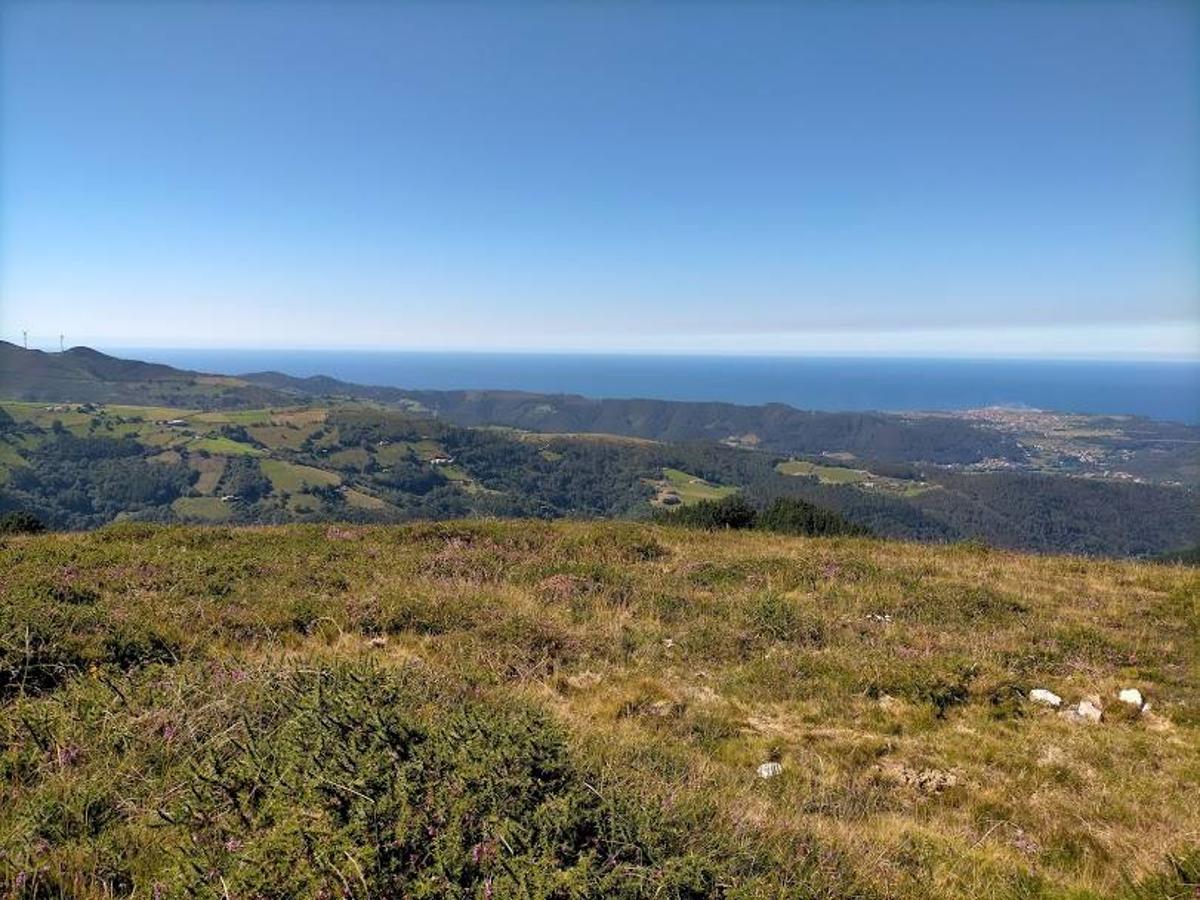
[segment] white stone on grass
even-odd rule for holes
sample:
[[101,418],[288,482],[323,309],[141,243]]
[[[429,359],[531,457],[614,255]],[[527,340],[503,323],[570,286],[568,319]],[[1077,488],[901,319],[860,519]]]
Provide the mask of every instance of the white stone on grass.
[[1144,699],[1140,691],[1135,688],[1127,688],[1121,690],[1118,695],[1119,700],[1141,710],[1145,704]]
[[1088,697],[1080,701],[1072,711],[1077,719],[1091,723],[1097,723],[1101,722],[1103,714],[1099,699],[1094,697]]
[[777,762],[767,762],[760,765],[757,769],[758,776],[763,779],[769,779],[782,774],[783,768],[781,764]]

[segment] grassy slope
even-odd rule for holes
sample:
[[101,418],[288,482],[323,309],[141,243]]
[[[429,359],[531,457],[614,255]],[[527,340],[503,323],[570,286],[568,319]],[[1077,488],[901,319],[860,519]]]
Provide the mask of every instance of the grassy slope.
[[[193,890],[205,895],[352,893],[495,896],[575,890],[592,895],[1112,896],[1167,869],[1166,854],[1195,852],[1200,812],[1190,788],[1200,781],[1200,575],[1193,569],[847,539],[809,540],[754,534],[710,534],[632,525],[513,522],[368,528],[152,529],[141,526],[6,541],[0,564],[0,893],[19,882],[77,896]],[[1022,699],[1036,685],[1073,699],[1095,692],[1105,699],[1106,722],[1077,726]],[[1128,684],[1146,692],[1155,712],[1134,721],[1112,698]],[[762,782],[754,769],[772,756],[784,764],[781,777]],[[1145,883],[1146,896],[1170,896],[1166,881]]]

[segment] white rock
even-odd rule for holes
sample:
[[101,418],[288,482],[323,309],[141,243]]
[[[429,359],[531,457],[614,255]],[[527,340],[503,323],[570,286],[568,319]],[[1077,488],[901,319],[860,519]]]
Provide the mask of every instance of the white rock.
[[781,764],[777,762],[767,762],[760,765],[757,769],[758,776],[763,779],[769,779],[782,774],[783,768]]
[[1144,705],[1144,700],[1140,691],[1135,688],[1127,688],[1121,690],[1118,695],[1119,700],[1125,703],[1136,707],[1140,710]]
[[1060,706],[1062,702],[1062,698],[1058,695],[1046,689],[1036,688],[1030,692],[1029,697],[1032,702],[1044,704],[1056,708]]
[[1080,719],[1094,723],[1099,723],[1102,719],[1102,710],[1099,703],[1098,698],[1085,698],[1078,703],[1074,710],[1075,715]]

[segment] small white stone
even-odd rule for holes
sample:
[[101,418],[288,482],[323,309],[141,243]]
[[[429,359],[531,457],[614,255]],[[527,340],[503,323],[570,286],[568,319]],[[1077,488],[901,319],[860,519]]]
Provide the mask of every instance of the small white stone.
[[1125,703],[1136,707],[1140,710],[1144,705],[1144,700],[1140,691],[1135,688],[1127,688],[1121,690],[1118,695],[1119,700]]
[[1081,700],[1075,709],[1075,713],[1078,718],[1094,723],[1099,723],[1102,719],[1102,711],[1097,698],[1086,698]]
[[1058,695],[1046,689],[1036,688],[1030,692],[1029,697],[1032,702],[1044,704],[1056,708],[1060,706],[1062,702],[1062,698]]
[[777,762],[767,762],[760,765],[757,769],[758,776],[763,779],[769,779],[782,774],[783,768],[781,764]]

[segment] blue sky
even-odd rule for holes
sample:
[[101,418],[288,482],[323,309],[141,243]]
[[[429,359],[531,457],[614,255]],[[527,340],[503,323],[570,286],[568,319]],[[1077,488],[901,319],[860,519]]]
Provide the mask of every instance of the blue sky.
[[1131,357],[1200,357],[1200,78],[1196,77],[1200,8],[1194,3],[729,3],[681,4],[59,3],[7,2],[0,28],[0,334],[121,346],[279,346]]

